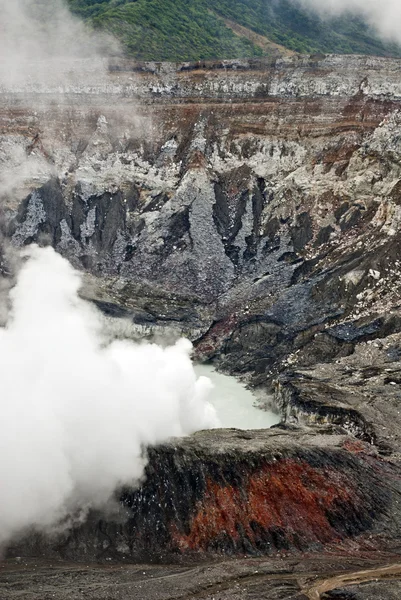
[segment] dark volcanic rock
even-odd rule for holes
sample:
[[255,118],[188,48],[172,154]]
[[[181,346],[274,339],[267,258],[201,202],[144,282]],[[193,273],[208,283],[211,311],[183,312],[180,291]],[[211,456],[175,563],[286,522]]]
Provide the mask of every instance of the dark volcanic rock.
[[302,368],[280,377],[276,390],[276,401],[282,410],[285,422],[292,423],[334,423],[340,425],[358,438],[374,444],[383,455],[391,455],[396,461],[400,455],[401,441],[399,424],[401,400],[400,384],[401,380],[401,365],[398,352],[401,344],[400,334],[396,333],[385,338],[358,344],[353,354],[339,359],[334,362],[316,364],[309,368]]
[[399,505],[401,488],[398,479],[398,469],[376,458],[367,445],[349,443],[348,437],[323,430],[320,434],[273,430],[267,431],[216,430],[197,434],[150,450],[145,483],[137,490],[124,489],[120,496],[121,515],[119,520],[93,513],[85,524],[54,540],[33,537],[12,550],[11,554],[58,556],[63,558],[151,560],[170,559],[179,556],[205,554],[255,555],[288,552],[296,553],[323,548],[326,544],[338,544],[354,537],[356,545],[361,534],[386,534],[392,537],[398,534],[401,515]]
[[325,593],[321,596],[321,600],[398,600],[401,596],[401,581],[379,581],[381,582],[366,583],[356,586],[351,586],[346,588],[334,590]]

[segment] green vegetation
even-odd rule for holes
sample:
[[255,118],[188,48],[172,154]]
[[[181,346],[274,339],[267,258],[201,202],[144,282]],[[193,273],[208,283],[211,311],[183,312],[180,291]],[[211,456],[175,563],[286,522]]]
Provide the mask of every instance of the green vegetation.
[[270,51],[260,47],[245,37],[236,35],[222,20],[228,19],[296,52],[355,53],[401,56],[401,47],[381,42],[361,20],[351,15],[341,18],[323,20],[290,0],[68,0],[72,10],[95,27],[106,30],[120,39],[128,55],[142,60],[197,60],[219,58],[238,58],[264,55]]

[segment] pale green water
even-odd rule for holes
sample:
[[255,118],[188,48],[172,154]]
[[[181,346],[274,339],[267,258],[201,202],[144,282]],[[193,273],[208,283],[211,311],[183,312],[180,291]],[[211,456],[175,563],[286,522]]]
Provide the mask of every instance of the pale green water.
[[209,399],[216,409],[221,426],[226,428],[253,429],[259,429],[268,428],[280,421],[279,416],[271,411],[263,410],[254,405],[258,402],[256,397],[247,389],[236,378],[221,374],[215,371],[213,367],[206,365],[198,365],[194,367],[198,376],[205,376],[209,378],[215,386]]

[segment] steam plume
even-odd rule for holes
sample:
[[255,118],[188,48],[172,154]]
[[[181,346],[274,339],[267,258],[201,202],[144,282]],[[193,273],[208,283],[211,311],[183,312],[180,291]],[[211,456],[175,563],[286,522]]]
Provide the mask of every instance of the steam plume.
[[348,13],[354,13],[362,17],[369,25],[373,27],[381,37],[390,41],[401,43],[401,2],[397,0],[301,0],[301,3],[305,6],[313,9],[323,16],[339,16]]
[[119,484],[128,484],[141,477],[143,470],[142,447],[217,424],[214,410],[206,400],[211,384],[207,378],[202,377],[197,380],[189,357],[191,346],[185,339],[166,349],[150,344],[137,344],[127,341],[104,342],[101,332],[101,321],[95,309],[79,297],[80,277],[67,261],[50,248],[32,247],[24,252],[26,260],[10,296],[12,307],[7,327],[0,330],[1,431],[0,442],[0,542],[4,542],[28,526],[49,527],[75,509],[104,504]]

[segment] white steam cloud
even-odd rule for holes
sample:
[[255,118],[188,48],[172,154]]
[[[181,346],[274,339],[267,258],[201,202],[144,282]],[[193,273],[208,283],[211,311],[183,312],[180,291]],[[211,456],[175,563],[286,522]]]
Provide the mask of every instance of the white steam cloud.
[[179,436],[218,425],[214,409],[207,400],[211,384],[206,377],[196,378],[190,358],[191,344],[185,339],[165,349],[153,344],[139,344],[118,340],[108,343],[102,338],[101,321],[96,310],[77,295],[82,279],[69,263],[50,248],[41,249],[34,246],[25,251],[25,261],[10,295],[11,311],[6,327],[0,329],[0,379],[2,387],[0,400],[2,432],[0,439],[0,542],[5,542],[28,526],[50,527],[75,510],[101,505],[108,500],[119,485],[132,483],[143,475],[143,447],[161,442],[172,436]]
[[356,14],[363,18],[382,38],[394,42],[401,43],[401,0],[301,0],[301,4],[316,11],[322,16],[338,16],[350,13]]

